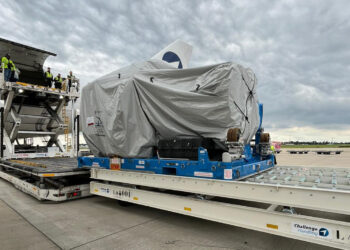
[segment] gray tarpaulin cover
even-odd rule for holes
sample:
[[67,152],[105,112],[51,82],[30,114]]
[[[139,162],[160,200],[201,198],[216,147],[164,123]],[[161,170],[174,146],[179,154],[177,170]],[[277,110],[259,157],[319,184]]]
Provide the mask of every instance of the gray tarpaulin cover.
[[256,77],[251,70],[233,63],[226,63],[202,67],[186,69],[174,69],[170,64],[157,60],[152,60],[135,64],[113,72],[90,83],[82,90],[81,108],[82,130],[86,141],[95,156],[104,156],[117,155],[123,157],[151,157],[159,138],[169,138],[177,136],[199,136],[224,140],[228,129],[237,127],[241,129],[241,140],[245,143],[249,142],[257,131],[259,124],[259,118],[258,103],[256,93]]

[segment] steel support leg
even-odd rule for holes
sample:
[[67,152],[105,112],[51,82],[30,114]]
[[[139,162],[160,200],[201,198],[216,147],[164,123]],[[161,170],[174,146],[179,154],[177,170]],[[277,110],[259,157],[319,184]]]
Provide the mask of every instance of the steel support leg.
[[7,117],[12,106],[12,102],[14,98],[15,93],[12,89],[10,92],[9,90],[7,97],[5,101],[4,110],[4,121],[6,121]]
[[17,134],[19,130],[21,124],[21,120],[20,116],[19,116],[14,108],[11,108],[11,115],[14,121],[14,124],[12,130],[10,134],[10,139],[12,143],[14,142],[17,137]]
[[0,137],[0,141],[1,139],[0,146],[1,146],[0,153],[1,158],[5,157],[4,156],[4,108],[0,108],[1,119],[0,122],[1,129],[0,134],[1,132]]
[[[53,123],[55,120],[60,124],[64,124],[63,122],[58,115],[61,111],[65,103],[65,101],[66,100],[62,99],[59,104],[58,104],[54,110],[46,103],[45,105],[47,110],[52,117],[48,123],[47,125],[47,129],[49,129],[51,128]],[[58,121],[57,119],[58,116]]]

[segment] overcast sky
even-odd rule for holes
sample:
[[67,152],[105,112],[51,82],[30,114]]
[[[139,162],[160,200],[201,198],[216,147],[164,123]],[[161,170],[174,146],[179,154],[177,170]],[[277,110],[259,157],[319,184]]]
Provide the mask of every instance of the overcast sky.
[[1,0],[0,5],[0,37],[54,52],[59,55],[47,60],[46,66],[51,66],[55,72],[67,73],[71,68],[84,84],[100,76],[136,61],[148,59],[168,44],[177,39],[183,40],[194,46],[190,67],[233,61],[253,69],[258,79],[258,93],[260,101],[264,104],[264,126],[266,131],[270,131],[274,140],[319,140],[350,141],[350,1],[224,1],[150,1],[29,1]]

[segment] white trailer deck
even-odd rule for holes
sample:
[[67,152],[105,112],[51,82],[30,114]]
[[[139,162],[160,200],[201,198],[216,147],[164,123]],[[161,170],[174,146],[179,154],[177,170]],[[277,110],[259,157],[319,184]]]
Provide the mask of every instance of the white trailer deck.
[[[349,182],[344,182],[348,177],[346,169],[335,170],[328,168],[311,169],[303,167],[277,167],[273,169],[242,181],[228,181],[133,172],[108,170],[95,168],[91,170],[91,178],[96,180],[90,183],[90,189],[93,194],[128,202],[151,207],[223,223],[296,239],[302,240],[336,248],[350,249],[350,225],[349,221],[350,209],[350,199]],[[332,184],[327,177],[331,173]],[[292,179],[298,175],[299,181]]]
[[62,201],[80,198],[90,195],[89,184],[89,170],[77,168],[76,158],[39,158],[37,159],[7,160],[0,160],[0,177],[12,183],[15,187],[26,193],[27,193],[40,200]]

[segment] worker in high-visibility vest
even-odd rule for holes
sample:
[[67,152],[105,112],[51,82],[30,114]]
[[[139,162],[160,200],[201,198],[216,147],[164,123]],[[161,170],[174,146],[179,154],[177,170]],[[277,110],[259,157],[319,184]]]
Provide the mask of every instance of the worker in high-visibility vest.
[[52,73],[50,71],[50,67],[48,67],[46,72],[45,73],[45,86],[47,87],[51,87],[52,83],[53,77]]
[[11,72],[10,81],[12,82],[16,82],[18,80],[15,76],[15,73],[16,69],[15,65],[11,59],[9,59],[8,62],[8,67],[10,68]]
[[54,79],[55,88],[58,89],[62,89],[62,83],[63,79],[61,78],[61,74],[59,73]]
[[276,155],[275,153],[275,149],[274,145],[271,145],[271,149],[272,153],[274,156],[274,163],[276,166],[277,162]]
[[7,56],[2,57],[1,62],[1,68],[4,75],[4,81],[6,82],[10,81],[11,74],[11,70],[9,66],[10,55],[8,54],[5,55]]
[[68,86],[67,92],[70,92],[72,86],[72,82],[73,82],[75,77],[72,72],[71,70],[68,76],[67,74],[68,85],[67,88]]

